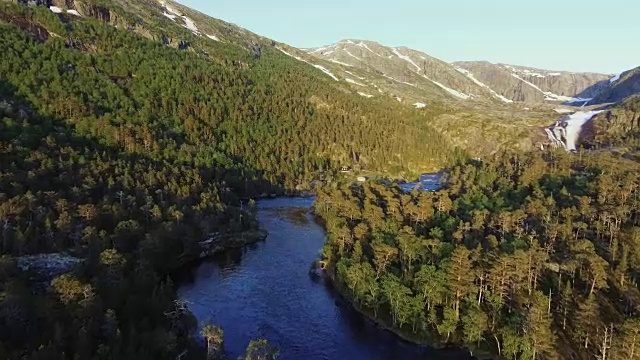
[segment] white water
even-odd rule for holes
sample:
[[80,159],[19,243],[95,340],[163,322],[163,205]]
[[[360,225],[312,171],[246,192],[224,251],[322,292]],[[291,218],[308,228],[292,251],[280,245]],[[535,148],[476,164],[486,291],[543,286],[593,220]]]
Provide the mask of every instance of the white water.
[[582,111],[576,112],[560,120],[554,127],[546,128],[545,130],[551,142],[556,146],[562,146],[568,151],[576,151],[578,144],[577,144],[583,125],[586,123],[603,110],[594,110],[585,112]]

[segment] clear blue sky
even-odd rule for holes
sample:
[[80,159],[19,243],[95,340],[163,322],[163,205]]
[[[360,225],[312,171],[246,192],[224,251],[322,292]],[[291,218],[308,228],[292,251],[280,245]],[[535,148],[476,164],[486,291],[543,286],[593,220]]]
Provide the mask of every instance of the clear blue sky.
[[552,70],[585,71],[617,73],[640,65],[640,0],[390,0],[232,0],[222,1],[200,0],[178,0],[179,2],[212,16],[238,25],[261,35],[301,48],[330,44],[345,38],[366,39],[392,46],[406,46],[419,50],[446,61],[467,60],[484,60],[544,68]]

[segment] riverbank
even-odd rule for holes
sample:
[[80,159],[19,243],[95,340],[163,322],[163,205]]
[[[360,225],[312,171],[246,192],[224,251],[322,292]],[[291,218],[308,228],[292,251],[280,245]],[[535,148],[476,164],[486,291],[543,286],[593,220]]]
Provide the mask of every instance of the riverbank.
[[263,229],[259,228],[244,231],[239,233],[218,233],[210,234],[207,239],[198,243],[199,249],[182,255],[180,269],[192,263],[210,257],[228,250],[240,248],[263,241],[267,238],[268,232]]
[[[344,303],[359,314],[382,330],[388,331],[404,341],[415,345],[427,347],[442,351],[449,351],[464,350],[469,353],[469,359],[478,360],[484,360],[501,359],[499,357],[482,348],[471,348],[467,346],[451,345],[444,344],[430,333],[426,331],[415,332],[410,329],[398,328],[394,326],[391,318],[385,318],[374,314],[373,310],[362,307],[356,303],[348,296],[337,282],[330,265],[325,268],[325,276],[324,278],[331,290],[335,292]],[[318,261],[317,259],[314,264]]]
[[468,353],[460,349],[436,350],[431,347],[416,345],[382,329],[342,302],[336,292],[322,280],[309,275],[309,266],[325,242],[326,232],[313,215],[307,212],[313,204],[314,198],[280,197],[255,202],[260,226],[270,234],[266,241],[237,250],[225,251],[215,256],[199,261],[179,280],[178,297],[187,305],[190,312],[200,324],[214,323],[224,329],[225,347],[231,356],[242,355],[250,339],[263,338],[280,349],[280,360],[317,359],[337,359],[422,360],[469,360]]
[[373,310],[362,307],[351,299],[337,282],[333,273],[328,267],[325,271],[327,275],[325,278],[331,288],[346,305],[350,307],[381,329],[391,332],[403,340],[421,346],[428,346],[437,349],[443,349],[452,348],[441,344],[435,339],[425,332],[421,333],[416,333],[412,331],[408,331],[394,327],[391,319],[385,319],[374,314]]

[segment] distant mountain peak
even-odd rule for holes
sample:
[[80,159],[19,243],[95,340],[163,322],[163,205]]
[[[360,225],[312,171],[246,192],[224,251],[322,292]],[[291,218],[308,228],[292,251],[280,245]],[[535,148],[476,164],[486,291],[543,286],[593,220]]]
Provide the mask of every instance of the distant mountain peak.
[[584,105],[600,92],[606,86],[605,81],[609,79],[609,75],[593,73],[580,73],[564,71],[548,70],[525,66],[521,66],[502,63],[493,63],[485,61],[462,61],[453,63],[456,67],[463,69],[497,93],[513,101],[528,102],[559,102],[577,105]]

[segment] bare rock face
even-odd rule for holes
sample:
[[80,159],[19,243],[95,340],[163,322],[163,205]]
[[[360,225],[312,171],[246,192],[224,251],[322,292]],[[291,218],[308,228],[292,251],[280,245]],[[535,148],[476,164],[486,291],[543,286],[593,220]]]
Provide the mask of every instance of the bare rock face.
[[51,0],[50,2],[52,6],[54,6],[58,7],[62,9],[66,9],[77,10],[75,6],[75,1],[73,0]]
[[[494,64],[487,62],[465,62],[447,63],[419,51],[404,47],[389,47],[370,41],[349,39],[340,41],[334,44],[318,48],[306,49],[307,53],[318,58],[356,69],[374,72],[400,84],[412,86],[424,92],[427,97],[439,92],[463,99],[490,99],[505,102],[521,102],[540,103],[545,102],[572,103],[582,105],[606,88],[612,75],[592,73],[578,73],[546,70],[503,64]],[[407,94],[397,93],[401,97]]]
[[98,5],[88,3],[83,1],[71,0],[56,0],[58,1],[67,3],[66,8],[70,9],[74,9],[78,11],[81,15],[94,18],[104,22],[111,23],[115,20],[112,16],[111,12],[108,8]]
[[[450,64],[419,51],[405,47],[388,47],[372,41],[348,39],[340,41],[334,44],[318,48],[306,49],[307,53],[317,58],[345,66],[348,69],[354,69],[367,72],[373,76],[383,76],[389,84],[396,84],[405,88],[403,92],[399,89],[396,93],[400,99],[409,97],[410,88],[419,91],[427,98],[436,94],[462,100],[479,99],[493,99],[492,94],[485,88],[479,85],[457,70]],[[364,83],[365,79],[347,75],[351,83]]]
[[611,103],[620,101],[625,98],[636,94],[640,94],[640,67],[624,72],[618,76],[612,78],[607,87],[592,100],[592,103]]
[[[555,101],[584,103],[588,99],[592,98],[606,87],[611,75],[592,73],[577,73],[561,71],[554,71],[511,65],[472,61],[470,62],[457,62],[453,65],[468,71],[476,78],[503,96],[514,101],[529,102]],[[586,99],[580,102],[576,99]]]
[[31,271],[37,277],[41,279],[51,279],[57,276],[70,271],[75,267],[82,263],[85,260],[63,253],[53,253],[51,254],[41,254],[24,256],[17,258],[17,264],[19,269],[23,271]]
[[456,62],[453,66],[469,71],[477,79],[491,88],[497,93],[511,100],[519,102],[540,102],[544,101],[545,95],[540,91],[520,80],[512,76],[510,71],[506,68],[487,62]]
[[583,127],[583,131],[581,135],[581,142],[589,146],[610,146],[623,145],[625,141],[631,133],[640,133],[640,95],[635,95],[627,98],[618,104],[599,114],[593,118]]
[[82,16],[91,17],[104,22],[109,23],[112,25],[118,25],[126,27],[130,25],[120,16],[112,11],[107,6],[102,6],[90,1],[80,0],[49,0],[48,5],[57,7],[64,10],[75,10]]
[[34,23],[28,19],[24,18],[11,18],[0,11],[0,20],[14,25],[20,28],[28,33],[38,42],[42,43],[49,39],[50,35],[46,28],[38,24]]

